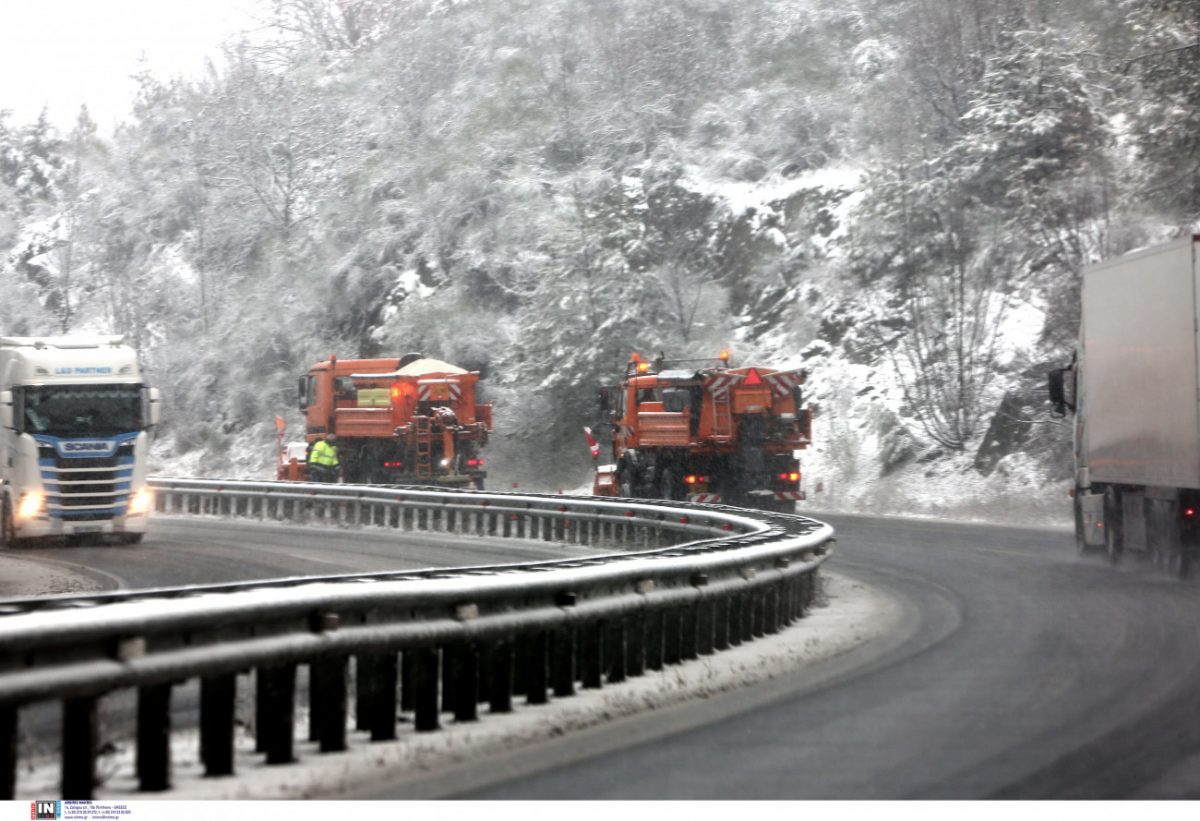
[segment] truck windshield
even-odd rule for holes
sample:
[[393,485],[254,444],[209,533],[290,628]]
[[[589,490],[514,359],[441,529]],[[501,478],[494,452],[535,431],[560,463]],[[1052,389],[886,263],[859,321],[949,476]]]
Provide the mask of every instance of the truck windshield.
[[25,387],[21,393],[19,424],[24,432],[63,437],[84,436],[109,436],[142,430],[142,393],[139,385],[59,386]]

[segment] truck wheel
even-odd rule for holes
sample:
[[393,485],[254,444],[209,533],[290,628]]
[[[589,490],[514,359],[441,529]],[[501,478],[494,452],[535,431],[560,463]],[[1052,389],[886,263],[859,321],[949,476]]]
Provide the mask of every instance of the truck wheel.
[[1082,503],[1079,497],[1080,491],[1077,489],[1073,505],[1075,521],[1075,536],[1077,551],[1080,556],[1089,556],[1100,551],[1099,546],[1086,544],[1083,521]]
[[1105,488],[1103,507],[1104,521],[1105,553],[1111,564],[1117,564],[1121,559],[1123,551],[1123,531],[1121,517],[1121,506],[1119,493],[1112,487]]
[[664,468],[661,472],[659,483],[660,497],[666,500],[679,500],[681,497],[681,488],[678,478],[673,470],[669,468]]
[[15,526],[13,522],[10,503],[6,497],[0,500],[0,548],[14,548],[16,540],[15,537]]

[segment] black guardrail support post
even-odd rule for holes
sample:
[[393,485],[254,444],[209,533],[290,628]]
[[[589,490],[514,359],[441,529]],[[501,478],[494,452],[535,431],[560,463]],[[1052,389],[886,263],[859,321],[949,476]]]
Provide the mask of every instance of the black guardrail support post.
[[138,691],[136,768],[141,791],[162,791],[170,788],[170,719],[171,683],[142,686]]
[[437,647],[418,647],[405,652],[411,656],[414,706],[415,711],[414,726],[418,732],[426,732],[438,730],[440,726],[438,706],[438,671],[439,663]]
[[294,759],[294,708],[296,665],[291,663],[258,668],[257,675],[259,680],[258,697],[267,699],[265,705],[257,705],[259,716],[263,723],[255,729],[265,741],[266,764],[273,765],[291,763]]
[[666,613],[664,609],[655,607],[649,610],[645,616],[645,663],[647,669],[655,671],[662,670],[664,663],[664,652]]
[[726,597],[727,604],[728,640],[730,646],[739,646],[742,642],[742,626],[744,611],[743,594],[733,594]]
[[460,722],[475,721],[478,717],[479,683],[479,656],[478,649],[472,642],[463,642],[455,645],[453,654],[454,660],[453,668],[455,683],[453,688],[454,698],[454,719]]
[[681,657],[683,607],[670,607],[665,609],[663,614],[664,622],[663,663],[669,665],[679,664]]
[[681,608],[680,629],[680,661],[695,660],[698,656],[699,603],[693,602]]
[[62,769],[61,774],[63,799],[71,800],[91,800],[93,796],[98,727],[97,722],[97,699],[92,697],[66,699],[63,704],[62,745]]
[[355,656],[354,672],[355,690],[355,729],[361,731],[370,730],[371,701],[373,696],[372,685],[375,675],[373,668],[378,655],[369,653],[361,653]]
[[623,620],[618,618],[609,622],[604,636],[603,649],[604,665],[607,683],[618,683],[626,680],[626,645],[625,624]]
[[740,594],[741,605],[740,620],[740,633],[742,642],[748,642],[753,641],[755,634],[754,626],[757,594],[751,590]]
[[529,636],[526,670],[526,698],[528,704],[543,704],[548,702],[548,661],[549,635],[547,631],[539,630]]
[[713,622],[713,651],[722,651],[729,648],[729,604],[730,600],[728,596],[719,596],[712,602]]
[[365,729],[369,730],[371,742],[394,740],[396,736],[397,710],[398,658],[395,652],[364,654],[359,656],[360,672],[357,681],[358,708],[365,719]]
[[640,610],[626,618],[626,671],[629,676],[634,677],[643,675],[645,671],[646,641],[646,627],[644,613]]
[[15,794],[17,759],[18,715],[18,708],[14,705],[0,705],[0,800],[12,800]]
[[334,656],[314,661],[309,667],[310,683],[309,699],[310,703],[310,725],[321,753],[342,751],[346,749],[347,680],[348,656]]
[[603,681],[603,647],[604,635],[606,627],[604,621],[591,621],[579,627],[580,635],[579,662],[581,684],[583,688],[601,688]]
[[413,712],[415,708],[413,677],[413,663],[411,653],[406,650],[400,653],[400,712]]
[[512,711],[513,679],[513,644],[511,639],[503,638],[493,642],[488,651],[487,656],[490,669],[488,676],[489,688],[489,710],[494,713],[507,713]]
[[567,697],[575,694],[575,656],[576,652],[575,627],[568,625],[555,630],[551,638],[551,683],[555,697]]
[[229,673],[201,678],[200,699],[200,750],[206,776],[219,776],[232,775],[234,771],[234,729],[236,694],[236,673]]

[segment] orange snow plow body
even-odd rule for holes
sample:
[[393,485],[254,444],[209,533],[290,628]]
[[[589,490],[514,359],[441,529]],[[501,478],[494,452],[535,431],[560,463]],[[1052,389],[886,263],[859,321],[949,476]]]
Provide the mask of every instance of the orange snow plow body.
[[791,512],[796,501],[804,498],[797,452],[811,444],[814,409],[803,404],[802,389],[807,374],[800,370],[778,370],[761,367],[729,367],[726,357],[704,367],[689,366],[695,359],[679,362],[645,361],[633,357],[620,384],[602,391],[602,403],[612,422],[612,463],[597,470],[593,490],[596,495],[683,499],[704,502],[723,502]]
[[339,360],[335,357],[314,365],[299,382],[300,406],[306,418],[306,440],[310,443],[329,433],[336,434],[342,474],[346,482],[377,483],[420,483],[482,487],[486,472],[479,451],[486,443],[493,424],[491,404],[476,404],[476,388],[480,375],[438,360],[411,354],[399,359]]

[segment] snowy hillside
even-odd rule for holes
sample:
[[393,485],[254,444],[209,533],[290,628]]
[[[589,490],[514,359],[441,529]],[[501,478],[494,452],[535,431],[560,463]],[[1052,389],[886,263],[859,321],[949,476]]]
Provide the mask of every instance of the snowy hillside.
[[813,507],[1044,521],[1066,516],[1067,430],[1046,415],[1044,371],[1068,360],[1077,328],[1079,271],[1088,263],[1189,229],[1200,214],[1200,150],[1194,138],[1200,91],[1200,23],[1185,0],[967,0],[620,0],[598,7],[591,1],[296,0],[262,5],[270,25],[250,43],[230,43],[225,61],[200,81],[144,76],[135,108],[114,135],[100,135],[84,110],[71,133],[0,117],[0,335],[123,332],[140,349],[166,404],[155,470],[170,475],[271,476],[276,413],[299,431],[294,378],[318,359],[422,352],[482,373],[498,429],[487,452],[493,487],[579,488],[591,469],[580,427],[602,429],[594,395],[635,351],[683,358],[732,348],[736,362],[809,369],[808,394],[818,406],[814,446],[803,459]]

